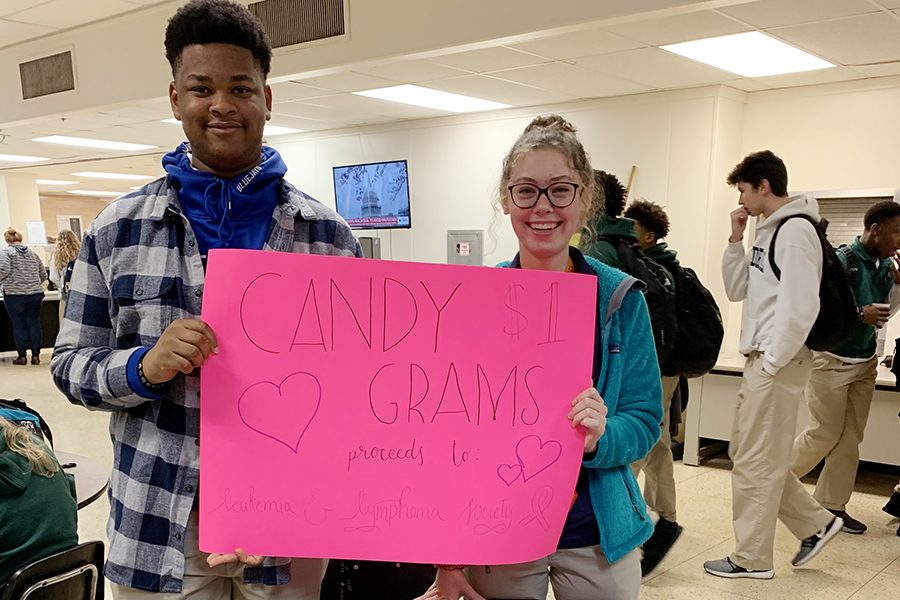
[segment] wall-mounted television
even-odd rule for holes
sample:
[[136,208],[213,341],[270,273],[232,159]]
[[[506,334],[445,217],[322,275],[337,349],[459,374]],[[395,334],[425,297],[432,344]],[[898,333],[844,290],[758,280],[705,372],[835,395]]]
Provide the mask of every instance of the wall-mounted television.
[[407,160],[391,161],[333,167],[333,176],[337,211],[348,223],[352,229],[384,229],[411,228]]

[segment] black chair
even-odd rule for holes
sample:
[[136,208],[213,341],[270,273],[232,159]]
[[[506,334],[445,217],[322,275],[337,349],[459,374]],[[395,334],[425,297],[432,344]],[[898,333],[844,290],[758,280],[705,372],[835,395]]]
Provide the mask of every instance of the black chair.
[[104,600],[105,590],[102,574],[104,559],[104,543],[99,540],[82,544],[34,562],[18,570],[4,586],[0,588],[0,600]]

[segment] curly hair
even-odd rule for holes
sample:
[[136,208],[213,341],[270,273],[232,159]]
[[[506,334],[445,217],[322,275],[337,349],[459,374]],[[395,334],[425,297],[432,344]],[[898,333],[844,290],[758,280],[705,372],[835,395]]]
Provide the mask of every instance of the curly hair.
[[605,213],[610,216],[617,217],[621,216],[625,205],[627,190],[614,174],[599,170],[594,170],[594,178],[596,189],[595,194],[597,195],[596,200],[598,204],[602,204]]
[[754,189],[758,187],[763,179],[768,181],[772,192],[775,196],[782,197],[787,195],[788,176],[785,164],[781,159],[769,150],[765,150],[749,154],[732,169],[727,178],[727,183],[733,187],[742,182],[752,185]]
[[265,79],[270,71],[272,52],[268,38],[261,24],[246,7],[229,0],[193,0],[180,8],[169,20],[165,35],[165,45],[166,57],[174,73],[181,60],[182,53],[185,47],[190,45],[219,43],[235,45],[249,50],[258,63]]
[[657,240],[665,238],[669,232],[670,226],[669,220],[667,215],[663,208],[657,204],[644,200],[636,200],[631,203],[623,215],[637,222],[645,229],[655,234]]
[[54,264],[58,272],[62,273],[65,269],[68,263],[76,259],[80,250],[81,244],[76,235],[70,230],[64,229],[59,231],[53,258]]
[[24,427],[19,426],[0,416],[0,431],[9,450],[27,459],[34,473],[44,477],[52,477],[60,468],[58,463],[45,446]]
[[503,159],[501,176],[498,190],[500,202],[508,195],[507,185],[514,167],[519,158],[532,150],[555,149],[564,156],[569,166],[575,171],[583,186],[582,197],[585,207],[585,213],[589,212],[590,204],[583,199],[592,197],[593,189],[593,172],[588,155],[576,135],[576,128],[570,123],[559,115],[536,116],[530,123],[529,123]]

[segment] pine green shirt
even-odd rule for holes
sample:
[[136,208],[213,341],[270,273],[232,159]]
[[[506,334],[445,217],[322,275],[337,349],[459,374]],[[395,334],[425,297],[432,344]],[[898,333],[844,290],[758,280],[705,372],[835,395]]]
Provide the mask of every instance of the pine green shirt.
[[[889,260],[875,258],[868,254],[858,236],[849,246],[854,254],[853,265],[848,265],[847,257],[841,252],[836,253],[846,271],[850,266],[855,267],[859,270],[850,278],[858,306],[863,307],[870,304],[887,302],[894,283]],[[863,359],[874,357],[876,350],[876,327],[859,321],[852,335],[828,353],[839,357]]]

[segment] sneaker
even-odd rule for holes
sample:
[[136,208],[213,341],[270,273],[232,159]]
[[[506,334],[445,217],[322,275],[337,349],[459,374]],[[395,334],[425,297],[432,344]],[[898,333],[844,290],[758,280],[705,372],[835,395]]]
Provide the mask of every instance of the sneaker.
[[863,523],[855,519],[846,513],[846,511],[842,511],[827,509],[835,516],[840,517],[843,521],[842,531],[851,534],[862,534],[867,530],[867,526]]
[[900,518],[900,492],[894,491],[886,504],[882,509],[885,512],[895,517]]
[[817,555],[822,549],[843,527],[843,519],[839,516],[835,516],[830,523],[817,533],[801,541],[801,548],[791,561],[793,566],[798,567],[804,565]]
[[32,356],[31,360],[31,364],[34,365],[40,365],[41,362],[39,356]]
[[643,546],[643,557],[641,561],[641,565],[642,577],[647,575],[656,568],[672,547],[683,531],[683,527],[674,522],[660,518],[656,524],[652,535]]
[[746,578],[770,580],[774,577],[774,569],[764,570],[750,570],[739,566],[733,563],[728,556],[726,558],[719,560],[708,561],[704,563],[704,570],[708,573],[715,576],[727,578]]
[[27,358],[24,356],[20,356],[15,359],[12,364],[15,365],[26,365],[27,363]]

